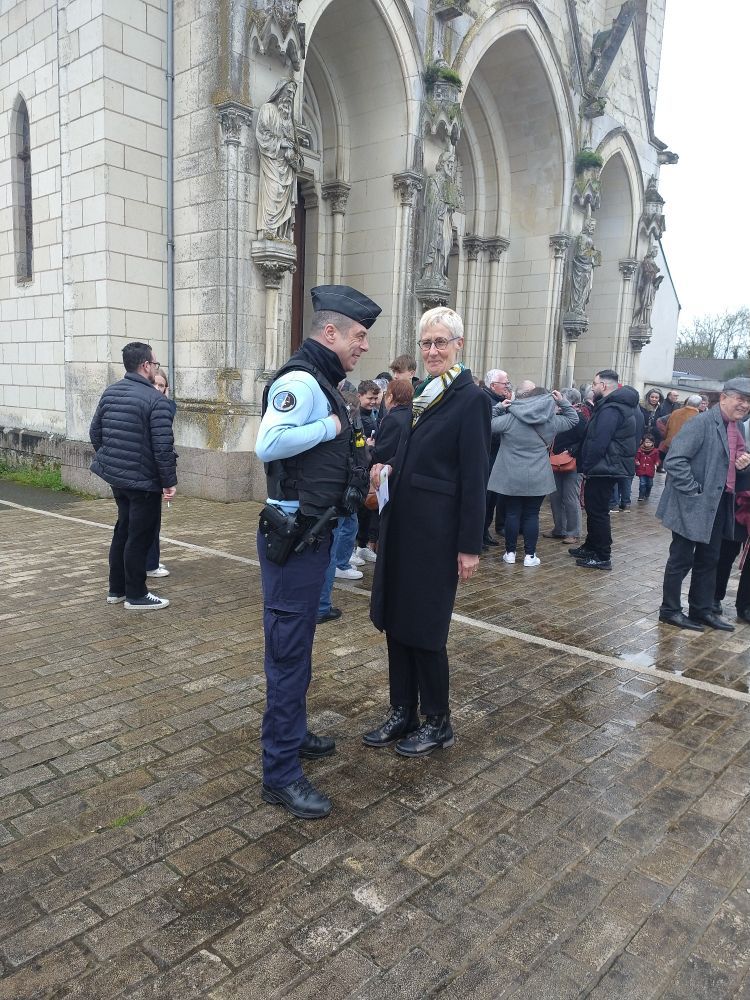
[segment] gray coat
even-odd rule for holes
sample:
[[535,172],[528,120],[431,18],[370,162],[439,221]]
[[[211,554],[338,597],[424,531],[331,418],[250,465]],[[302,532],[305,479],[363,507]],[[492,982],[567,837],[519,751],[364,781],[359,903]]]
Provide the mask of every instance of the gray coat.
[[542,496],[554,492],[556,488],[548,451],[556,435],[578,424],[578,412],[565,398],[560,403],[561,413],[556,415],[556,402],[550,394],[514,400],[505,414],[493,418],[491,426],[493,439],[500,438],[500,447],[489,478],[488,490],[510,496]]
[[729,465],[729,447],[726,429],[720,407],[717,405],[693,418],[682,427],[673,440],[664,463],[666,483],[656,514],[667,528],[695,542],[708,543],[726,482]]

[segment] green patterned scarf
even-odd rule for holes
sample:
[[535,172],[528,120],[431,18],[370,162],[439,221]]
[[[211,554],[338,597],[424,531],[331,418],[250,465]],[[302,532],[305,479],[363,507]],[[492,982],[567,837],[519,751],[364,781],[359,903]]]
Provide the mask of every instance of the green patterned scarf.
[[417,385],[414,393],[412,427],[416,425],[421,416],[430,408],[438,404],[443,397],[445,392],[460,373],[465,370],[465,366],[459,362],[442,375],[429,377]]

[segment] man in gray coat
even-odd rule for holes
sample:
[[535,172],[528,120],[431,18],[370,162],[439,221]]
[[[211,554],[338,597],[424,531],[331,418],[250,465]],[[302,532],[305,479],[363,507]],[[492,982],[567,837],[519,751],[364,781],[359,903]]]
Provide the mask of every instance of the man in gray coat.
[[[750,378],[736,378],[726,382],[718,405],[687,422],[674,438],[665,462],[666,483],[656,514],[672,532],[672,541],[663,580],[663,599],[659,614],[660,622],[695,631],[703,631],[705,626],[730,632],[735,628],[713,610],[716,569],[723,537],[732,537],[734,522],[734,494],[737,471],[749,467],[750,459],[739,423],[750,411]],[[681,597],[682,582],[692,569],[688,616],[683,615]]]

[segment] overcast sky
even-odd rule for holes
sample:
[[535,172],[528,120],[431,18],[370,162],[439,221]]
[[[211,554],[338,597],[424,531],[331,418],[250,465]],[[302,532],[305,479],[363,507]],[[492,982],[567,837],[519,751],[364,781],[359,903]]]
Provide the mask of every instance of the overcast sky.
[[696,317],[750,304],[750,270],[748,263],[750,237],[750,118],[748,110],[750,63],[750,5],[744,0],[668,0],[655,123],[656,135],[681,157],[677,165],[661,167],[659,190],[664,198],[667,229],[663,244],[682,309],[680,326],[687,326]]

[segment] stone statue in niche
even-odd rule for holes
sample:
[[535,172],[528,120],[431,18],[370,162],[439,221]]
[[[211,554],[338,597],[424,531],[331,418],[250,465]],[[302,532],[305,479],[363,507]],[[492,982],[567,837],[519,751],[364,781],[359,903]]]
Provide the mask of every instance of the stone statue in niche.
[[636,303],[632,324],[647,327],[651,326],[651,314],[656,293],[664,278],[655,260],[658,250],[656,246],[651,246],[640,266],[636,296]]
[[571,273],[570,312],[583,316],[590,298],[593,282],[593,269],[601,264],[601,252],[595,248],[593,236],[596,226],[596,221],[592,218],[587,218],[576,241],[572,260]]
[[448,262],[453,242],[453,214],[462,208],[462,198],[457,178],[457,163],[454,149],[443,151],[438,160],[435,173],[428,179],[425,191],[425,238],[420,281],[426,282],[447,282]]
[[293,80],[286,79],[279,82],[266,103],[262,105],[257,118],[256,135],[260,157],[260,168],[257,227],[259,239],[277,239],[288,240],[292,238],[294,207],[296,200],[296,176],[304,164],[294,122],[293,109],[297,85]]

